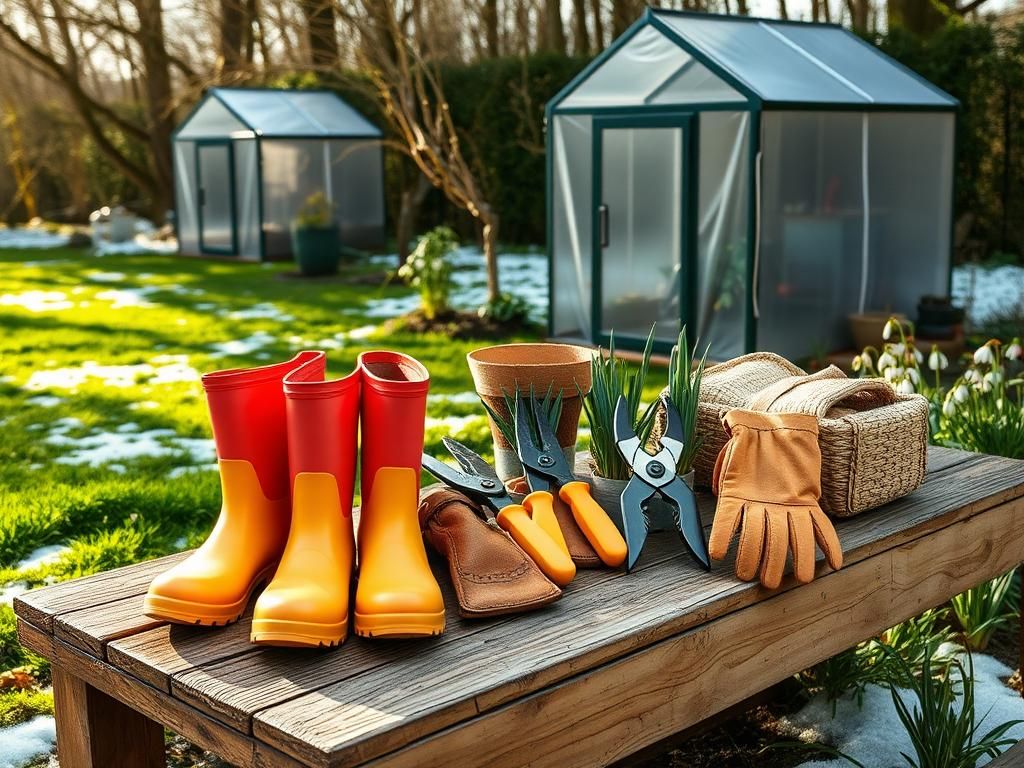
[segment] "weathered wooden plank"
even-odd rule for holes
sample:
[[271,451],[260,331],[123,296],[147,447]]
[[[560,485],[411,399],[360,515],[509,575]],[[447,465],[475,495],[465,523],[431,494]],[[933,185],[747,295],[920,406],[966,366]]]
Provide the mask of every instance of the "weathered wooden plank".
[[[340,761],[369,758],[459,721],[468,698],[474,698],[481,712],[682,631],[764,599],[770,594],[758,586],[735,581],[729,562],[704,575],[681,552],[660,567],[614,577],[602,589],[573,591],[544,613],[520,617],[513,626],[489,626],[453,644],[442,644],[397,660],[371,674],[361,674],[256,714],[253,733],[284,750],[312,759],[320,752],[336,752]],[[936,475],[918,492],[888,507],[839,524],[840,537],[850,564],[901,544],[1024,493],[1024,463],[977,456]],[[785,581],[782,590],[792,588],[792,581]]]
[[165,766],[163,730],[159,724],[77,678],[60,665],[51,666],[52,674],[58,757],[63,768],[161,768]]
[[989,768],[1019,768],[1024,765],[1024,742],[1018,742],[1000,756],[988,763]]
[[97,606],[133,595],[144,594],[153,578],[186,557],[189,553],[183,552],[137,564],[95,574],[90,576],[37,589],[14,598],[13,607],[16,614],[31,623],[48,631],[53,631],[53,615]]
[[[538,768],[606,765],[676,731],[699,722],[741,699],[747,692],[769,686],[888,627],[1004,571],[1024,559],[1024,503],[1018,500],[947,528],[893,551],[886,551],[818,580],[813,588],[791,590],[749,608],[727,616],[492,711],[372,762],[377,768],[442,764],[497,767],[522,765],[522,742],[509,734],[529,733],[530,764]],[[346,756],[339,754],[322,765],[347,765]]]
[[936,446],[929,446],[927,454],[927,473],[932,473],[942,471],[962,463],[977,454],[974,454],[964,451]]
[[165,624],[158,627],[109,642],[106,651],[108,662],[147,683],[166,692],[170,692],[170,675],[214,662],[254,652],[254,648],[249,642],[251,623],[251,605],[249,611],[237,622],[226,627],[212,628]]
[[55,615],[53,629],[55,637],[92,654],[98,658],[104,658],[106,642],[160,626],[164,622],[144,615],[142,611],[145,594],[141,593],[91,607]]

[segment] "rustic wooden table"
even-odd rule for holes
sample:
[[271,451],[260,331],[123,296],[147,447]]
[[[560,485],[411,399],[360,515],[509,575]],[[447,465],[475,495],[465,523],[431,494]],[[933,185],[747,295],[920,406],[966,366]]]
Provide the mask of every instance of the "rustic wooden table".
[[[484,621],[463,621],[450,609],[446,633],[434,640],[371,642],[352,637],[339,650],[318,652],[260,648],[248,644],[249,620],[215,630],[166,625],[141,615],[142,599],[151,578],[185,554],[169,557],[30,592],[15,601],[22,643],[52,661],[61,768],[145,768],[163,765],[162,724],[239,766],[456,765],[582,767],[607,764],[712,716],[795,673],[1024,561],[1024,462],[932,448],[926,484],[915,493],[891,505],[837,524],[847,564],[803,587],[788,580],[775,592],[735,580],[729,561],[707,574],[696,567],[671,534],[653,534],[635,572],[582,571],[561,601],[537,613]],[[709,525],[714,500],[703,497],[700,510]]]

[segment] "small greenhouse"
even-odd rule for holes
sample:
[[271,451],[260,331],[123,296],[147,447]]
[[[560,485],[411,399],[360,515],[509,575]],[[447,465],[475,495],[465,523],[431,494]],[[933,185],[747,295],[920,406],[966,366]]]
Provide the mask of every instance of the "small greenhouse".
[[175,132],[173,142],[177,234],[181,253],[232,256],[254,260],[284,259],[291,256],[290,224],[309,197],[320,192],[331,202],[343,246],[365,247],[383,244],[385,216],[382,141],[381,131],[333,92],[318,90],[288,90],[245,88],[211,88]]
[[641,346],[653,323],[661,350],[671,345],[683,322],[709,344],[716,360],[760,348],[796,359],[848,347],[847,314],[863,311],[902,311],[912,317],[921,295],[948,295],[951,255],[954,142],[957,101],[839,26],[651,9],[547,105],[549,254],[551,274],[550,332],[553,338],[606,344],[612,330],[620,347]]

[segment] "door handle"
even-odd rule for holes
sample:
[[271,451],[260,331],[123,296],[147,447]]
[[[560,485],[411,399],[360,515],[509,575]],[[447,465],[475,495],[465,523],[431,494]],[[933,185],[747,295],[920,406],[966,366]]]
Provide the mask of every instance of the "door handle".
[[607,204],[602,204],[598,207],[599,225],[599,232],[600,244],[602,248],[608,247],[609,243],[609,210]]

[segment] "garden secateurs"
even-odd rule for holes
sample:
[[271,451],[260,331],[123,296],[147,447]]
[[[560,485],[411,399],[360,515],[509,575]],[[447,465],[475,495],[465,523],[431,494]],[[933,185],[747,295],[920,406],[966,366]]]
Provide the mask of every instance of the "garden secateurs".
[[559,586],[565,586],[575,577],[576,569],[559,530],[557,538],[551,535],[550,522],[537,519],[544,516],[514,501],[493,469],[485,460],[469,448],[449,437],[443,437],[442,442],[461,467],[461,471],[424,453],[422,457],[422,466],[439,480],[448,486],[465,494],[479,506],[484,519],[508,532],[516,543],[531,557],[546,576]]
[[634,430],[626,399],[620,395],[616,405],[614,421],[614,435],[619,452],[632,469],[633,474],[621,495],[622,524],[628,547],[627,572],[635,565],[652,526],[647,504],[658,493],[672,506],[672,528],[678,532],[691,554],[706,570],[710,570],[710,559],[693,491],[676,475],[676,468],[685,444],[680,415],[670,399],[663,396],[660,401],[666,412],[666,429],[659,441],[659,451],[653,455],[648,452]]
[[516,447],[531,492],[524,500],[523,504],[546,530],[551,530],[552,537],[564,541],[553,510],[552,489],[557,489],[559,498],[569,506],[578,526],[604,564],[616,568],[625,561],[628,553],[626,542],[607,513],[591,496],[589,483],[577,480],[568,464],[557,439],[547,419],[539,413],[537,401],[533,398],[524,398],[517,392],[515,414]]

